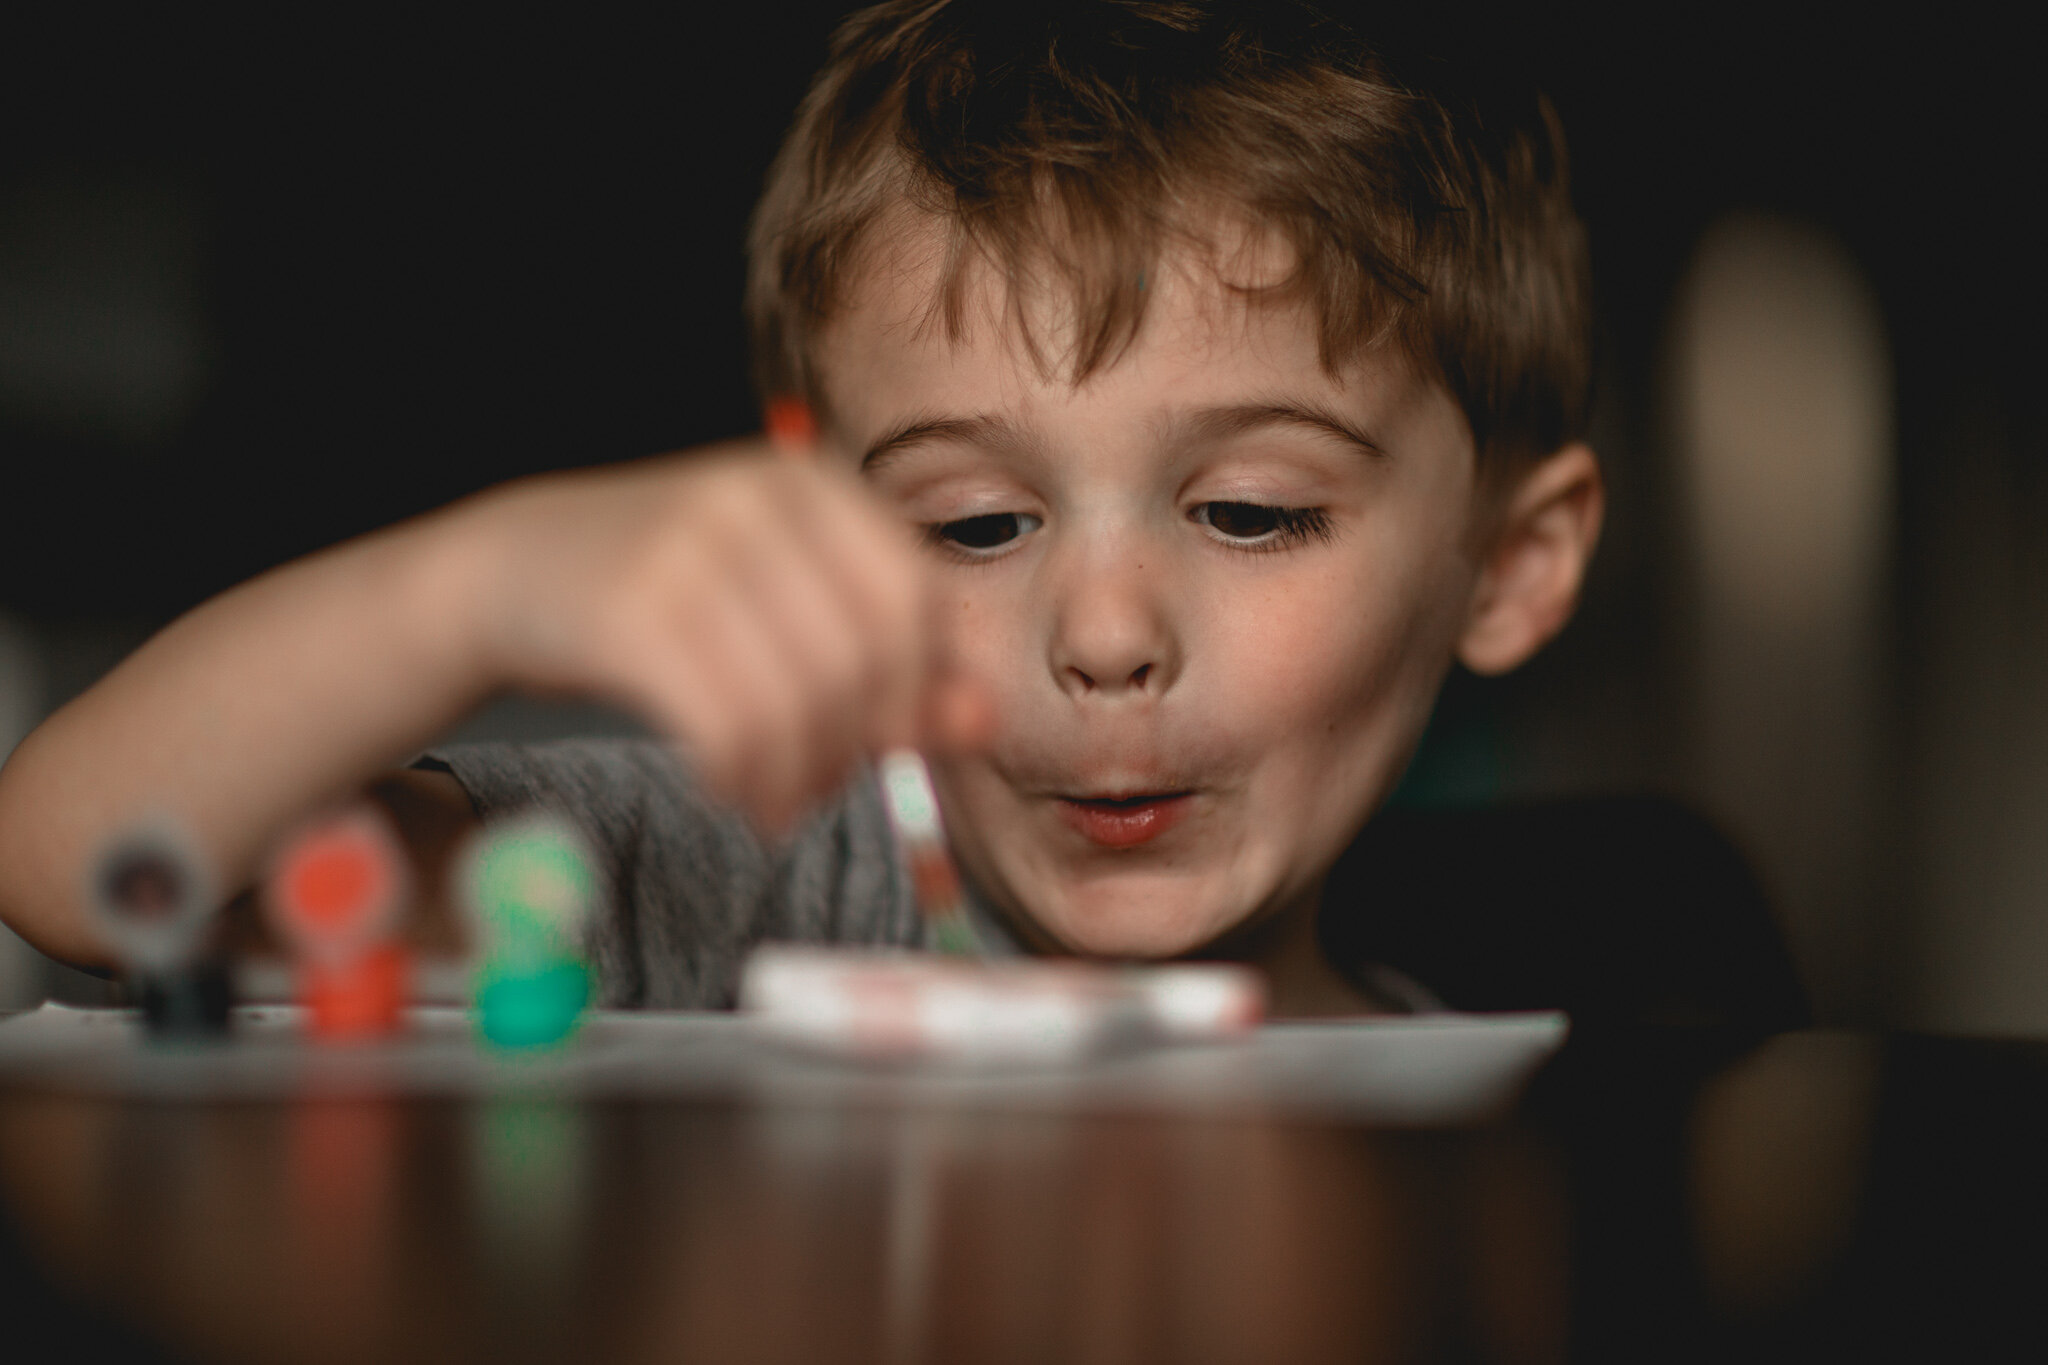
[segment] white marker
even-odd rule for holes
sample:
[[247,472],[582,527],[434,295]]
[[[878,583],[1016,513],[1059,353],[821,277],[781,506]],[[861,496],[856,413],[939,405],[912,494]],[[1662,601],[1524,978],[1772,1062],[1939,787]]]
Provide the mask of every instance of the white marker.
[[932,945],[941,953],[978,956],[980,951],[966,911],[963,885],[948,849],[940,819],[939,807],[924,758],[914,750],[900,747],[882,754],[879,764],[880,779],[891,824],[909,865],[916,901],[929,927]]

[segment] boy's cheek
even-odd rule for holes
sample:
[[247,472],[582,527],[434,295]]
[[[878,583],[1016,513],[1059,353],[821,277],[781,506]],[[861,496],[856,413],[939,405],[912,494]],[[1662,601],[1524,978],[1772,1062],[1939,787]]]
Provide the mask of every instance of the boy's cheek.
[[1033,682],[1032,653],[1018,621],[970,583],[959,583],[957,574],[941,574],[937,594],[943,670],[973,685],[992,716],[990,740],[998,747],[1024,714],[1019,694]]
[[1417,619],[1413,606],[1375,593],[1371,574],[1320,577],[1282,593],[1263,594],[1241,603],[1222,602],[1203,619],[1189,653],[1195,680],[1204,684],[1219,722],[1270,745],[1304,744],[1320,750],[1334,736],[1370,723],[1374,709],[1403,684],[1418,651],[1447,650],[1448,646],[1432,639],[1446,634]]

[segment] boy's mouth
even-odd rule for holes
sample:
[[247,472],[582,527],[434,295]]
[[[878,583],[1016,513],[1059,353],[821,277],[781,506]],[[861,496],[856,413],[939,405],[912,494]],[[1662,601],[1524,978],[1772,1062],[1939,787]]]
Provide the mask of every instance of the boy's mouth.
[[1085,838],[1104,847],[1118,849],[1134,847],[1161,835],[1180,821],[1191,805],[1193,793],[1181,791],[1138,794],[1116,797],[1058,797],[1055,802],[1062,819]]

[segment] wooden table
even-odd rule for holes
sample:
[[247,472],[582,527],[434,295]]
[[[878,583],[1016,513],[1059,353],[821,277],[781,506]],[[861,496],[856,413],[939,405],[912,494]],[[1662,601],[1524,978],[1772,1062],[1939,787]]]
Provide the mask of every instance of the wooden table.
[[202,1360],[1289,1361],[2040,1358],[2048,1344],[2031,1308],[2048,1261],[2036,1244],[2048,1205],[2048,1048],[1810,1032],[1767,1040],[1580,1029],[1509,1116],[1481,1123],[1406,1128],[1284,1114],[1027,1110],[693,1097],[605,1098],[374,1096],[176,1102],[0,1086],[0,1185],[30,1274],[54,1287],[13,1310]]

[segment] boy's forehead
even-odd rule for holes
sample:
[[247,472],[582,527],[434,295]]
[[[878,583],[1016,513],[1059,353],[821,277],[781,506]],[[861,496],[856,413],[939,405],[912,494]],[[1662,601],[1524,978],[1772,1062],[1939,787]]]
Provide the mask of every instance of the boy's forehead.
[[907,210],[878,225],[818,341],[815,359],[827,406],[851,440],[900,418],[904,403],[945,411],[1012,409],[1113,391],[1152,406],[1299,399],[1342,409],[1357,422],[1397,421],[1401,410],[1434,397],[1449,402],[1392,344],[1369,348],[1335,369],[1322,364],[1317,317],[1308,303],[1283,289],[1294,267],[1292,250],[1280,237],[1220,215],[1143,273],[1146,308],[1132,342],[1087,376],[1075,380],[1069,358],[1078,339],[1079,296],[1054,267],[1016,287],[986,258],[970,257],[961,268],[957,326],[949,326],[944,297],[952,246],[942,222]]

